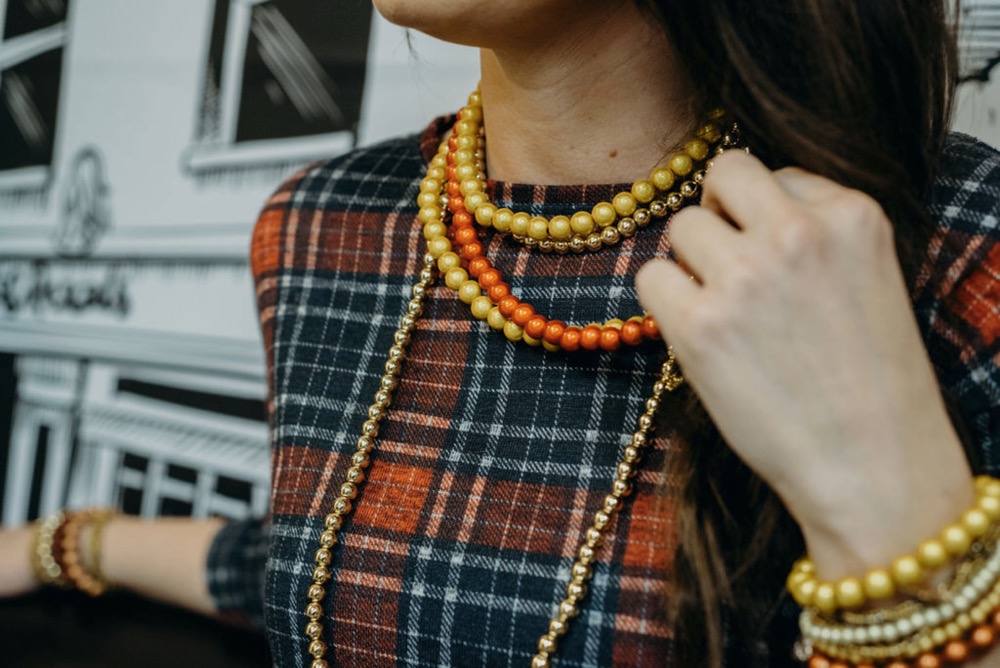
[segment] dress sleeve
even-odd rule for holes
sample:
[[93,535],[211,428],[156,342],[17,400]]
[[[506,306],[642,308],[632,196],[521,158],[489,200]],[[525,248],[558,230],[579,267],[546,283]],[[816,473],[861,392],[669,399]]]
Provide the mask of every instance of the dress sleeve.
[[951,402],[977,472],[1000,475],[1000,153],[969,136],[951,135],[943,160],[942,175],[936,185],[935,202],[931,209],[938,222],[922,278],[925,282],[916,311],[943,390]]
[[227,621],[236,625],[250,627],[260,631],[264,631],[264,593],[265,571],[269,542],[269,524],[261,518],[226,523],[216,536],[210,548],[207,561],[207,581],[209,590],[220,616]]

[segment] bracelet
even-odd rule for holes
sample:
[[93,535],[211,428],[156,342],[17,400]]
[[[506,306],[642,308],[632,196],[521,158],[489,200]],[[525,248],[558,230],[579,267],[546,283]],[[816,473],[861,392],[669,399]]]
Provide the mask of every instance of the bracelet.
[[834,582],[822,582],[817,578],[813,562],[806,557],[797,561],[787,579],[786,587],[801,607],[814,607],[822,613],[829,615],[840,609],[856,609],[871,601],[892,598],[899,589],[911,587],[923,581],[930,572],[946,565],[954,558],[966,554],[975,541],[989,532],[994,523],[1000,520],[1000,480],[983,476],[975,479],[976,501],[975,506],[966,511],[957,522],[946,527],[939,536],[921,543],[915,554],[902,555],[894,560],[889,568],[872,569],[861,578],[846,577]]
[[[104,593],[108,588],[108,584],[101,573],[100,566],[100,539],[105,523],[113,516],[110,510],[96,510],[92,509],[70,514],[65,522],[65,527],[62,537],[61,565],[66,578],[76,589],[95,597]],[[80,553],[80,537],[84,528],[92,525],[92,532],[89,546],[90,568],[82,561]]]
[[894,608],[866,613],[855,613],[843,616],[846,623],[832,623],[820,618],[814,611],[804,610],[800,617],[800,627],[803,638],[818,646],[852,646],[895,642],[902,639],[913,638],[927,629],[946,625],[954,620],[971,617],[971,623],[961,624],[963,632],[974,623],[982,623],[991,611],[1000,605],[1000,543],[994,543],[996,548],[988,557],[963,562],[960,567],[961,577],[956,577],[942,593],[942,601],[936,605],[927,605],[911,600],[901,603],[899,612]]
[[54,586],[66,586],[67,584],[61,567],[57,561],[54,554],[55,538],[65,520],[65,514],[60,511],[35,522],[34,533],[34,540],[31,552],[31,562],[32,568],[38,582],[43,585]]

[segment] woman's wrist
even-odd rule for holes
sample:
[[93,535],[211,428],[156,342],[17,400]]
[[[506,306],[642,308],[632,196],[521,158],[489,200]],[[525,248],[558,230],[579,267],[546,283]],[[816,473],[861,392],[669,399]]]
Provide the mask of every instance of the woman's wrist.
[[972,505],[974,498],[972,474],[957,436],[949,424],[918,441],[870,447],[871,455],[867,462],[851,461],[825,467],[823,473],[777,490],[800,526],[809,552],[813,556],[818,572],[833,580],[890,562],[899,555],[912,551],[925,540],[936,535]]

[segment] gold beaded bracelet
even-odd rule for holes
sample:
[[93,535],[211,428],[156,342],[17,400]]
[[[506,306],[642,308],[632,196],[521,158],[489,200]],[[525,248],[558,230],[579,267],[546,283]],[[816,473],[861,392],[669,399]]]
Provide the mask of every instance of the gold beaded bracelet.
[[[116,515],[113,511],[105,509],[93,509],[76,512],[59,511],[35,523],[34,541],[31,552],[32,569],[39,583],[46,586],[73,587],[92,596],[98,596],[107,591],[109,585],[101,569],[101,555],[103,531],[108,521]],[[80,538],[86,527],[91,528],[86,561],[81,559]]]
[[[911,658],[959,638],[973,627],[983,623],[1000,609],[1000,549],[995,549],[987,558],[977,558],[972,577],[952,583],[938,605],[907,605],[908,614],[886,623],[876,621],[866,624],[842,624],[825,622],[809,610],[804,611],[799,621],[803,639],[830,657],[853,660],[888,660],[902,657]],[[994,548],[1000,548],[995,541]]]
[[846,577],[834,582],[823,582],[816,577],[815,566],[809,558],[800,559],[794,566],[787,579],[786,587],[801,607],[813,607],[823,614],[831,614],[839,609],[856,609],[873,600],[881,600],[893,597],[899,589],[911,587],[923,581],[929,573],[950,563],[953,558],[966,554],[975,541],[986,534],[994,523],[1000,520],[1000,480],[980,475],[975,482],[976,504],[964,513],[958,521],[945,527],[939,536],[921,543],[915,554],[902,555],[894,560],[889,568],[876,568],[869,571],[862,578]]

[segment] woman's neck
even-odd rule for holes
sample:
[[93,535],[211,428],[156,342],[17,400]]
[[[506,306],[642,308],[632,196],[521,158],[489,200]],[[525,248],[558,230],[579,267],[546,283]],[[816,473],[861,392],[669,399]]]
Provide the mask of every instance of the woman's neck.
[[527,41],[509,49],[481,49],[483,106],[488,142],[488,177],[504,181],[557,185],[626,182],[642,178],[689,134],[695,122],[690,84],[681,72],[675,52],[659,25],[630,2],[623,8],[611,2],[608,13],[590,12],[543,43]]

